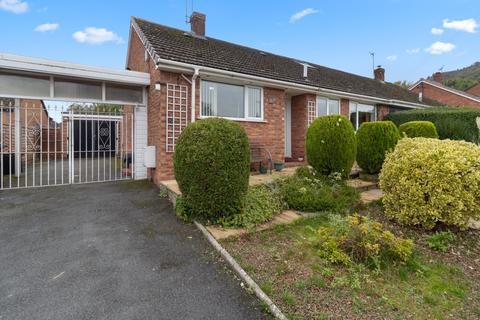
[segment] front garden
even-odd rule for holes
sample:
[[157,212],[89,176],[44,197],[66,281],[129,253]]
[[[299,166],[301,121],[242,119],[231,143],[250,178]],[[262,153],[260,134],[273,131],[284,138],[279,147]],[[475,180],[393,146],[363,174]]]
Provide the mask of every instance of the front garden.
[[[480,148],[471,142],[437,139],[451,130],[458,130],[465,136],[472,137],[471,120],[465,128],[441,127],[441,133],[431,121],[400,121],[399,128],[391,121],[364,123],[356,133],[347,118],[340,116],[324,116],[316,119],[308,129],[306,147],[309,166],[298,168],[293,175],[280,177],[266,184],[249,187],[248,139],[240,126],[228,120],[214,119],[203,120],[189,126],[180,137],[174,157],[176,177],[182,193],[176,204],[177,215],[186,220],[195,220],[228,228],[247,228],[249,233],[221,240],[222,244],[281,310],[292,319],[480,319],[480,231],[471,229],[472,222],[480,220]],[[365,204],[360,201],[358,191],[347,183],[354,161],[361,167],[363,175],[379,183],[384,195],[381,200]],[[303,217],[288,225],[277,225],[264,231],[255,231],[254,227],[270,221],[284,209],[294,210]],[[443,119],[446,111],[442,109],[439,119]]]

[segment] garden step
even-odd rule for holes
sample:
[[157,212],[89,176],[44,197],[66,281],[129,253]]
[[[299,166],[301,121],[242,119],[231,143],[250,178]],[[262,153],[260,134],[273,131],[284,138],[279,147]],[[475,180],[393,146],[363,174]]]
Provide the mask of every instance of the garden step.
[[364,191],[360,193],[360,197],[362,202],[366,204],[372,202],[372,201],[376,201],[382,198],[383,196],[383,192],[379,189],[369,189],[371,190]]
[[352,187],[356,188],[359,192],[362,192],[374,189],[378,189],[378,183],[373,181],[369,181],[360,179],[352,179],[347,181],[347,184]]
[[294,211],[290,210],[284,210],[279,214],[275,216],[272,220],[268,222],[258,226],[251,230],[244,228],[232,229],[228,228],[224,228],[220,226],[215,225],[206,227],[213,237],[218,240],[227,238],[233,236],[237,236],[245,234],[251,231],[260,231],[268,229],[273,227],[277,225],[285,224],[289,224],[295,221],[301,217],[299,214]]

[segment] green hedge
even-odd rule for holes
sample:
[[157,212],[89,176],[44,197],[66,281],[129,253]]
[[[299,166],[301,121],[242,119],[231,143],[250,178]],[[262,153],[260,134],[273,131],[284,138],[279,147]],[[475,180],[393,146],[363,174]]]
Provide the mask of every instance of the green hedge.
[[173,159],[175,177],[182,193],[183,207],[189,211],[188,215],[192,218],[201,218],[216,222],[219,218],[229,216],[237,213],[243,209],[249,181],[250,150],[247,136],[243,127],[233,121],[217,118],[200,120],[190,124],[184,129],[177,142]]
[[400,132],[392,121],[378,121],[376,122],[363,122],[357,132],[357,162],[364,172],[371,174],[376,174],[380,172],[384,161],[386,152],[394,149],[395,146],[400,138]]
[[480,109],[463,108],[434,107],[436,108],[411,110],[392,113],[387,116],[387,119],[392,121],[398,126],[404,123],[412,121],[428,121],[433,122],[441,139],[463,140],[476,143],[480,143],[480,133],[475,119],[480,116]]
[[341,173],[344,178],[348,178],[356,156],[356,144],[354,128],[351,123],[346,117],[338,115],[333,115],[329,116],[322,116],[313,121],[308,129],[306,139],[306,154],[309,164],[319,173],[323,175],[329,175],[336,172]]
[[413,138],[417,137],[434,138],[439,138],[435,125],[429,121],[412,121],[401,124],[399,127],[399,130],[402,136],[406,135],[408,137]]

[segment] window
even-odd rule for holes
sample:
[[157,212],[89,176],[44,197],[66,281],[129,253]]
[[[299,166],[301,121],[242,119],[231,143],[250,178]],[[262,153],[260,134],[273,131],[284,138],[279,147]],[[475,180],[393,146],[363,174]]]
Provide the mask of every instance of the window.
[[68,80],[58,79],[54,79],[54,97],[59,98],[87,99],[102,100],[102,83],[97,83],[81,82]]
[[122,101],[136,103],[142,103],[143,99],[143,91],[141,87],[134,87],[124,86],[120,85],[106,84],[106,100],[117,101]]
[[215,116],[236,119],[246,119],[263,120],[263,93],[262,88],[257,87],[234,85],[208,81],[201,81],[201,116],[206,117]]
[[1,72],[0,75],[0,93],[7,95],[14,95],[34,97],[50,97],[50,81],[48,77],[32,76],[5,73]]
[[318,95],[316,100],[317,110],[317,116],[321,116],[333,114],[340,114],[340,109],[339,102],[338,100],[334,100],[319,96]]
[[363,122],[367,122],[376,121],[376,110],[375,106],[371,105],[362,104],[351,101],[349,111],[350,116],[350,120],[356,130],[357,130]]

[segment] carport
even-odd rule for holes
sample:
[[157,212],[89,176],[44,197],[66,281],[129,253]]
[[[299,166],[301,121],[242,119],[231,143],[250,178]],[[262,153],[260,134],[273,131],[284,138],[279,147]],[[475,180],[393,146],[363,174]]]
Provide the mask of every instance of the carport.
[[146,88],[150,83],[150,75],[146,73],[106,68],[0,53],[0,189],[8,189],[110,181],[133,179],[144,179],[148,176],[143,160],[147,139],[147,99]]

